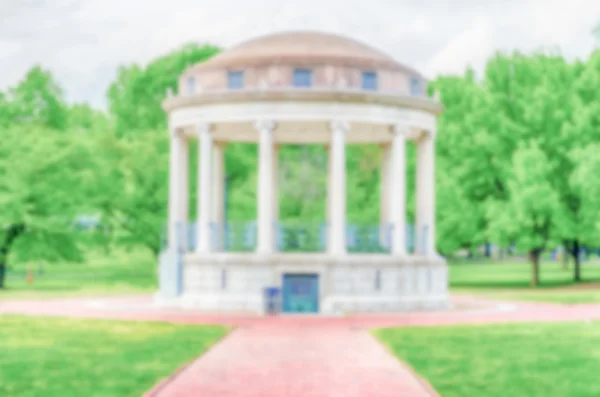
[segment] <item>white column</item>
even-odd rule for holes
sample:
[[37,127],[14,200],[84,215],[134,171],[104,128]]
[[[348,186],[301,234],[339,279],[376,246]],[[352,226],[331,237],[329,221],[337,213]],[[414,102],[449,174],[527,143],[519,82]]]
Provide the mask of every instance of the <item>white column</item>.
[[279,176],[278,161],[279,149],[279,145],[273,145],[272,162],[272,169],[273,203],[273,222],[278,222],[280,209],[279,202],[278,177]]
[[216,250],[221,251],[224,247],[223,243],[224,231],[224,182],[225,172],[224,149],[225,144],[221,143],[213,143],[212,154],[212,195],[211,202],[212,208],[211,215],[211,221],[215,228]]
[[257,252],[265,254],[272,253],[274,249],[274,221],[273,216],[274,212],[273,207],[274,202],[273,197],[273,173],[272,169],[273,165],[273,143],[272,134],[275,126],[274,122],[267,120],[263,120],[256,123],[256,127],[259,133],[259,159],[258,163],[257,210],[257,231],[258,237],[257,248]]
[[182,184],[182,160],[186,147],[185,139],[182,135],[180,130],[176,128],[170,127],[170,155],[169,178],[169,200],[168,223],[168,250],[182,248],[182,224],[184,220],[182,208],[184,191]]
[[[278,165],[279,145],[275,144],[273,147],[272,162],[272,180],[273,202],[273,224],[277,225],[279,221],[280,206],[279,199],[278,181],[279,173]],[[274,230],[274,249],[277,250],[277,234],[278,230],[276,227]]]
[[345,144],[345,136],[349,128],[349,124],[345,121],[337,120],[331,123],[331,131],[332,135],[330,152],[331,154],[331,184],[330,188],[331,200],[330,206],[331,214],[331,240],[329,243],[329,253],[335,255],[341,255],[346,253],[346,167]]
[[179,173],[181,194],[180,195],[180,201],[181,203],[179,209],[180,213],[182,240],[181,244],[184,251],[187,251],[189,244],[189,168],[189,149],[188,140],[186,137],[182,137],[182,149],[180,155],[180,169]]
[[211,235],[210,231],[211,213],[211,174],[212,152],[212,138],[210,132],[210,126],[207,124],[200,124],[197,126],[198,140],[198,165],[199,163],[198,176],[197,214],[197,228],[196,235],[197,241],[196,248],[196,252],[201,253],[206,253],[210,251],[211,247]]
[[386,239],[390,230],[390,225],[391,221],[390,214],[390,178],[391,156],[391,145],[385,144],[381,146],[381,157],[380,180],[380,244],[383,245],[387,242]]
[[406,157],[405,153],[407,128],[401,125],[397,125],[393,127],[393,138],[391,146],[390,182],[390,216],[393,226],[391,250],[392,255],[397,256],[406,256],[406,235],[405,231],[406,219]]
[[416,190],[416,220],[415,224],[416,228],[416,242],[415,240],[416,253],[428,256],[436,255],[435,236],[435,131],[425,131],[417,144],[417,167]]
[[327,179],[326,202],[326,222],[327,226],[326,233],[326,246],[329,247],[331,243],[332,239],[332,204],[332,170],[333,166],[331,146],[330,144],[326,144],[325,148],[327,152],[328,159],[327,174]]

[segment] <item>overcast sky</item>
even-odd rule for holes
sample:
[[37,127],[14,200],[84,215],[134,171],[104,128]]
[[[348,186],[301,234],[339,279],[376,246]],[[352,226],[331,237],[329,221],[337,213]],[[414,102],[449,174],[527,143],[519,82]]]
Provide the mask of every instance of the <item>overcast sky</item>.
[[468,64],[481,71],[487,57],[496,50],[528,50],[557,47],[569,58],[585,58],[595,45],[591,30],[600,20],[600,0],[245,0],[0,0],[0,90],[15,85],[31,65],[38,64],[51,70],[64,88],[69,101],[86,101],[97,107],[106,107],[105,90],[115,76],[118,65],[136,62],[144,64],[153,58],[189,42],[207,42],[226,47],[254,36],[283,30],[314,29],[349,35],[383,50],[404,63],[420,70],[429,77],[442,73],[462,73]]

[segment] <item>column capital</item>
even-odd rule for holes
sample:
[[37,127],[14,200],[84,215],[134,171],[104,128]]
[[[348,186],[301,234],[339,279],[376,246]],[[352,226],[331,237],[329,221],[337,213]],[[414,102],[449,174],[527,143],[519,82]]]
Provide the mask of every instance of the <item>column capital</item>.
[[183,137],[183,132],[181,128],[177,127],[170,127],[169,130],[169,134],[171,138],[179,138]]
[[275,126],[275,122],[272,120],[267,119],[263,119],[255,122],[255,128],[260,131],[266,130],[270,132],[274,131]]
[[332,120],[330,123],[330,127],[331,131],[340,131],[344,133],[348,131],[350,127],[350,123],[346,120],[342,120],[338,119],[339,120]]
[[394,136],[401,135],[405,137],[405,138],[409,136],[410,130],[408,126],[404,124],[394,124],[391,129],[391,131]]
[[196,131],[198,135],[210,133],[211,129],[211,125],[208,123],[198,123],[196,126]]
[[437,134],[437,133],[436,129],[431,129],[427,130],[422,130],[420,134],[420,139],[435,139]]

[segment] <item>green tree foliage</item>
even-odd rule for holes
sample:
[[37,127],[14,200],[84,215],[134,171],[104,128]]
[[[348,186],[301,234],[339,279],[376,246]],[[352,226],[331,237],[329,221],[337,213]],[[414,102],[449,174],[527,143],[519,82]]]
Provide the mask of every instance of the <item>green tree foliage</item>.
[[[536,249],[523,235],[531,236],[531,230],[516,226],[521,224],[504,215],[508,209],[516,210],[521,205],[515,197],[519,179],[515,179],[518,156],[525,156],[521,145],[529,145],[527,149],[547,163],[544,167],[546,177],[538,183],[542,192],[551,189],[558,203],[550,207],[554,211],[550,219],[549,236],[565,245],[575,260],[575,280],[580,280],[578,252],[583,242],[593,246],[598,244],[587,240],[590,225],[582,223],[580,187],[573,184],[571,176],[580,166],[581,156],[573,154],[600,140],[598,119],[600,99],[595,88],[599,81],[597,52],[586,62],[569,63],[556,52],[546,51],[525,55],[517,52],[510,54],[498,53],[490,59],[481,80],[476,80],[470,70],[463,76],[439,77],[434,83],[435,89],[439,91],[445,108],[440,120],[438,144],[438,233],[439,249],[447,253],[470,244],[479,245],[486,240],[505,248],[519,242],[532,253],[532,263],[535,267],[536,251],[545,247],[556,248],[542,243]],[[475,223],[476,227],[460,226],[454,210],[469,213],[461,216],[466,222]]]
[[[554,99],[553,106],[555,110],[554,114],[563,121],[560,131],[553,130],[554,134],[548,134],[548,144],[546,150],[554,160],[554,167],[555,183],[561,198],[561,206],[559,214],[561,239],[568,255],[574,259],[574,281],[580,281],[580,261],[579,254],[582,241],[587,232],[581,223],[581,195],[570,182],[570,177],[578,166],[581,159],[573,154],[597,140],[600,136],[594,126],[594,115],[589,114],[596,106],[594,95],[586,85],[595,78],[593,68],[588,67],[593,63],[593,56],[587,66],[577,63],[573,64],[570,69],[570,75],[565,73],[565,77],[569,84],[566,86],[555,83],[553,88],[554,92],[549,94],[547,98],[540,98],[539,102],[545,100],[549,102]],[[562,91],[560,97],[556,93]],[[552,108],[547,111],[552,113]]]
[[114,117],[116,131],[120,135],[147,130],[166,129],[167,123],[165,112],[161,109],[161,103],[165,96],[168,88],[177,91],[178,79],[182,72],[191,65],[206,60],[220,51],[217,47],[206,45],[189,44],[178,50],[174,51],[151,62],[144,68],[138,65],[132,65],[119,68],[116,80],[110,86],[108,92],[108,98],[110,113]]
[[[471,71],[467,71],[464,77],[442,77],[433,83],[446,107],[440,118],[437,148],[437,153],[438,231],[439,249],[445,253],[451,253],[460,248],[469,249],[485,242],[485,222],[483,205],[471,205],[484,202],[487,198],[500,196],[503,192],[503,171],[504,162],[496,156],[499,152],[498,138],[495,134],[492,123],[495,119],[495,113],[490,110],[491,100],[484,89],[477,84]],[[460,214],[465,224],[457,229],[456,207],[448,203],[460,204],[468,207]]]
[[68,124],[70,130],[82,132],[87,131],[109,131],[111,127],[108,117],[106,114],[91,107],[87,104],[76,104],[71,106],[68,110]]
[[5,270],[9,260],[19,261],[40,260],[52,261],[62,259],[77,260],[82,256],[77,243],[78,237],[83,233],[77,231],[76,224],[77,217],[91,210],[86,199],[94,182],[94,169],[89,166],[91,149],[87,142],[78,135],[39,126],[26,129],[15,127],[0,129],[0,193],[0,289],[3,285]]
[[56,82],[50,72],[43,69],[39,66],[35,66],[28,72],[23,80],[15,87],[9,91],[10,111],[10,115],[12,123],[32,123],[37,124],[51,128],[61,130],[66,128],[68,123],[68,109],[64,102],[62,90]]
[[161,234],[164,229],[168,204],[168,135],[163,131],[144,131],[143,135],[144,139],[138,139],[134,137],[118,138],[112,132],[96,135],[94,145],[97,149],[91,160],[95,173],[95,181],[92,205],[102,213],[101,222],[111,233],[106,235],[114,242],[128,247],[141,246],[148,248],[153,254],[158,255],[161,247]]
[[513,170],[506,183],[509,196],[507,200],[493,202],[489,207],[489,233],[495,241],[514,239],[520,248],[528,251],[532,262],[532,285],[536,287],[539,283],[539,262],[541,254],[551,241],[553,235],[555,222],[554,218],[559,204],[559,198],[551,182],[552,172],[550,163],[546,155],[536,140],[521,143],[513,156]]
[[572,189],[580,201],[580,209],[578,213],[577,224],[581,231],[579,235],[583,243],[590,246],[596,246],[600,240],[600,155],[600,143],[597,142],[575,151],[571,153],[577,165],[569,180]]

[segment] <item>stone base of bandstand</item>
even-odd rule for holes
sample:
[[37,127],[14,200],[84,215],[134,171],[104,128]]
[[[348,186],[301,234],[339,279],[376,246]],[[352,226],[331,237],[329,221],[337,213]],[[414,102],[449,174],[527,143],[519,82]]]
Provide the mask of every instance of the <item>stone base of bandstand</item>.
[[393,312],[415,310],[436,310],[449,308],[448,279],[448,269],[446,261],[439,256],[429,257],[412,255],[404,257],[396,257],[384,254],[349,254],[343,255],[278,253],[267,255],[252,253],[212,253],[208,254],[186,253],[177,261],[171,260],[161,261],[161,279],[169,272],[167,267],[179,266],[179,292],[174,294],[168,283],[161,280],[161,290],[155,295],[156,304],[188,308],[211,312],[264,314],[266,306],[264,291],[266,287],[282,287],[284,275],[310,274],[318,276],[319,294],[319,313],[332,315],[363,312]]

